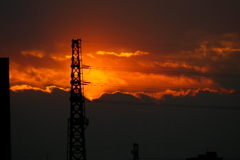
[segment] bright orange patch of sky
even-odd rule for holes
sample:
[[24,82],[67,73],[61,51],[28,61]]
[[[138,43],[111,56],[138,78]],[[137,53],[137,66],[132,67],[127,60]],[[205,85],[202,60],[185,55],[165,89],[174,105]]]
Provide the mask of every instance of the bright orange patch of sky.
[[[198,63],[202,60],[209,59],[213,62],[223,59],[228,59],[232,52],[236,51],[240,51],[240,49],[232,46],[232,43],[222,42],[220,43],[225,44],[219,47],[208,47],[209,41],[204,41],[197,49],[190,51],[182,51],[176,55],[170,55],[152,54],[147,51],[142,51],[138,50],[134,51],[125,51],[119,52],[114,50],[112,51],[105,51],[101,50],[93,52],[83,52],[83,61],[84,65],[89,65],[89,69],[84,69],[84,81],[91,82],[84,86],[85,90],[85,96],[89,99],[96,99],[105,93],[113,93],[120,92],[132,95],[139,98],[143,95],[146,95],[160,100],[165,95],[181,96],[190,95],[194,96],[200,91],[204,91],[224,93],[232,93],[233,89],[224,89],[216,80],[211,77],[195,75],[191,73],[207,73],[217,70],[210,64],[206,64]],[[16,91],[28,89],[38,90],[50,93],[54,87],[67,91],[70,89],[70,81],[71,47],[63,49],[66,52],[50,53],[46,53],[41,50],[30,50],[22,51],[21,53],[24,58],[37,58],[37,62],[43,60],[49,64],[54,62],[60,66],[42,64],[42,67],[37,67],[32,64],[22,66],[19,62],[11,61],[10,70],[11,90]]]

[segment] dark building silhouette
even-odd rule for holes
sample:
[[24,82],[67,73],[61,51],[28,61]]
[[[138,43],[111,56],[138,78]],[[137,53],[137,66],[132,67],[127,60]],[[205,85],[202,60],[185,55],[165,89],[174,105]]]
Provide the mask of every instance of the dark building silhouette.
[[0,80],[0,95],[1,103],[2,117],[1,115],[2,120],[5,124],[4,127],[5,127],[2,133],[3,133],[4,137],[3,136],[4,141],[2,141],[2,149],[2,153],[4,153],[5,157],[5,159],[10,160],[11,160],[11,132],[10,113],[10,94],[9,87],[10,89],[9,80],[9,58],[0,58],[0,75],[1,73]]
[[217,157],[217,153],[215,152],[206,152],[206,154],[205,155],[199,154],[198,157],[190,158],[186,158],[186,160],[223,160],[223,158],[221,157]]

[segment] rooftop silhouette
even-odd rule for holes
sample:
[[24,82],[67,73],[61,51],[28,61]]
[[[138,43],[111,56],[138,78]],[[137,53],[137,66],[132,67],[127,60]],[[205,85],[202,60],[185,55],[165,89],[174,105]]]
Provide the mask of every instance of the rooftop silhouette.
[[186,158],[186,160],[223,160],[223,158],[221,157],[217,157],[217,153],[215,152],[208,152],[207,150],[206,154],[199,154],[198,157]]

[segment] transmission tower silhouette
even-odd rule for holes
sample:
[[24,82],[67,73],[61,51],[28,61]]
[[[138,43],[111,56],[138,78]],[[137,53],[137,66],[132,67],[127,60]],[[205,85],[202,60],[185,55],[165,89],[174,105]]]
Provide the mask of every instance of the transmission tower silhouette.
[[86,118],[85,113],[85,109],[84,86],[85,84],[83,80],[83,69],[82,58],[81,43],[81,39],[78,39],[74,40],[73,38],[72,43],[72,55],[71,74],[71,78],[70,85],[71,83],[70,100],[71,104],[70,109],[70,117],[68,120],[68,144],[67,159],[70,160],[86,160],[85,134],[86,127],[88,126],[89,122],[88,118]]

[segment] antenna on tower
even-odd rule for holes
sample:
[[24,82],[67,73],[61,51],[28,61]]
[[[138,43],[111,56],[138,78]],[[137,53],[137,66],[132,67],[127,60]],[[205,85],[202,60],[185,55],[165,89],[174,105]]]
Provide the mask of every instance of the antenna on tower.
[[70,108],[70,117],[68,120],[68,142],[67,159],[70,160],[86,160],[85,134],[85,130],[89,123],[89,121],[87,117],[86,119],[85,112],[85,106],[84,89],[84,85],[86,84],[83,80],[83,72],[84,66],[82,62],[81,39],[78,39],[74,40],[73,38],[72,43],[72,55],[71,74],[71,78],[70,85],[71,83],[70,98],[71,105]]
[[131,152],[133,155],[133,160],[139,160],[139,150],[138,143],[133,143],[133,150]]

